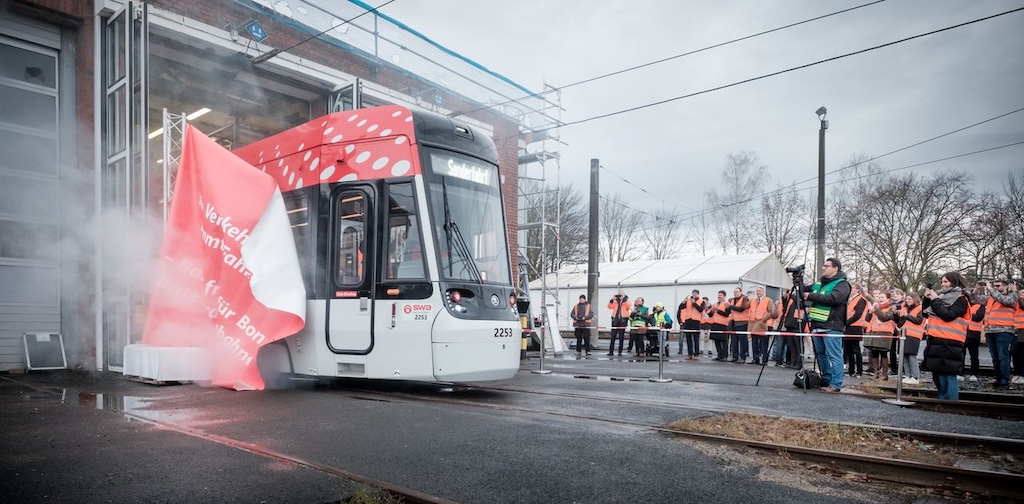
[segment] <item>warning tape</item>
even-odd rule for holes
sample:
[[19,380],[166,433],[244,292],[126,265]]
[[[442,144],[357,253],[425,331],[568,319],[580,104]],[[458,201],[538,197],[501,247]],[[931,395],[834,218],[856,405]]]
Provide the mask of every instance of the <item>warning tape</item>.
[[[694,332],[703,331],[709,334],[744,335],[761,336],[776,336],[799,337],[807,336],[818,337],[845,338],[863,338],[868,337],[886,339],[898,339],[900,336],[892,335],[887,335],[867,334],[859,335],[835,334],[811,332],[761,331],[734,331],[730,330],[720,331],[716,331],[701,329],[697,330],[689,329],[675,329],[665,330],[652,327],[648,327],[645,332],[655,333],[659,331],[664,331],[671,334],[678,334],[686,332]],[[636,327],[620,327],[616,326],[610,327],[602,326],[597,326],[598,329],[621,329],[630,332]],[[576,328],[559,328],[559,331],[570,331]]]

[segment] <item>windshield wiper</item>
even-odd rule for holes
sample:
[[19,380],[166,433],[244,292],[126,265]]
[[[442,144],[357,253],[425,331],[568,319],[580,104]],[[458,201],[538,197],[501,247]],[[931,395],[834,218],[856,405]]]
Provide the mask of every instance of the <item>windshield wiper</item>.
[[442,176],[442,186],[444,217],[444,228],[449,251],[448,257],[449,267],[449,275],[454,275],[454,263],[452,251],[456,251],[463,257],[467,267],[474,276],[477,283],[482,284],[482,275],[456,223],[451,220],[448,198],[447,185]]

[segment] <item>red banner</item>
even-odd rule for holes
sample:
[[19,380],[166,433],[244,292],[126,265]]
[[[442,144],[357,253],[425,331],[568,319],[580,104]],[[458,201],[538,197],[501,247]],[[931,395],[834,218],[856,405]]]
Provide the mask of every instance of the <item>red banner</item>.
[[264,385],[255,363],[259,347],[295,333],[304,326],[306,297],[291,229],[278,185],[273,178],[240,159],[192,127],[186,126],[182,157],[169,210],[160,260],[156,268],[142,343],[167,347],[205,347],[210,349],[213,384],[239,390],[262,390]]

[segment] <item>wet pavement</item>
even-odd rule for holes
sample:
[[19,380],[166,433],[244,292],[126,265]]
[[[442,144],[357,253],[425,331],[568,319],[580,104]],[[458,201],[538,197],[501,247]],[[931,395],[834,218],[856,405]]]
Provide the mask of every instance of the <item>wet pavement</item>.
[[[532,374],[540,365],[535,357],[523,362],[523,370],[510,380],[486,384],[497,389],[445,392],[435,387],[413,387],[385,382],[354,393],[367,382],[341,382],[328,387],[303,386],[294,390],[241,392],[190,385],[156,386],[129,381],[114,373],[40,372],[23,375],[0,375],[0,494],[5,502],[336,502],[352,493],[357,485],[338,475],[346,471],[460,502],[681,502],[698,499],[705,502],[888,502],[895,496],[848,488],[845,482],[827,478],[799,484],[765,476],[762,468],[713,453],[713,449],[636,427],[592,419],[610,419],[657,425],[728,409],[828,420],[932,429],[1024,439],[1024,423],[905,409],[845,394],[804,393],[792,386],[792,370],[768,367],[757,385],[758,366],[676,360],[663,365],[668,383],[650,382],[658,373],[657,362],[605,356],[578,359],[569,353],[544,361],[553,374]],[[592,401],[573,395],[642,400],[643,404]],[[426,400],[439,398],[463,400],[474,405]],[[510,389],[538,390],[546,394],[521,394]],[[384,396],[374,391],[401,392]]]

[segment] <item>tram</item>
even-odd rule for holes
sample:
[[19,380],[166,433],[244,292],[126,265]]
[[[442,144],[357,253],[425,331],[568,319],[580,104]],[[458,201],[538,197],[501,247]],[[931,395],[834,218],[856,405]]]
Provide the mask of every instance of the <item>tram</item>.
[[262,348],[257,360],[267,385],[288,375],[450,382],[497,380],[512,377],[519,368],[521,329],[516,315],[502,189],[494,142],[480,130],[451,118],[398,106],[385,106],[330,114],[233,151],[237,156],[276,178],[285,199],[307,294],[306,325],[300,332]]

